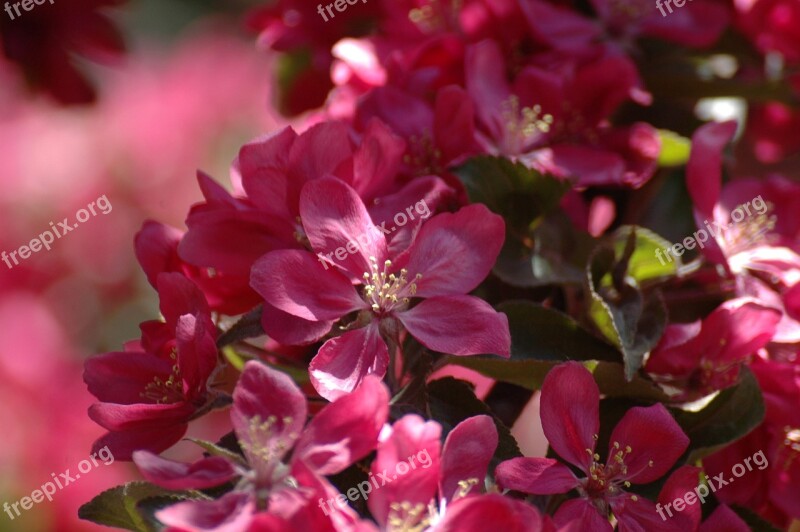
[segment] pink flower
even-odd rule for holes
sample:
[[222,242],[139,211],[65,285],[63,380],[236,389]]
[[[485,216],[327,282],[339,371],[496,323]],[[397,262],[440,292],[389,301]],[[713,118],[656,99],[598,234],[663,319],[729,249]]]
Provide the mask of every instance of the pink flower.
[[141,324],[142,340],[126,344],[124,352],[110,352],[86,360],[84,378],[90,392],[101,401],[89,407],[89,416],[110,432],[95,442],[95,450],[107,445],[117,460],[130,460],[133,450],[144,449],[159,452],[169,448],[183,436],[192,417],[212,400],[207,388],[207,380],[217,365],[216,331],[208,306],[200,290],[182,275],[175,273],[162,273],[157,280],[161,312],[166,322],[150,321]]
[[746,506],[784,529],[792,519],[800,519],[800,414],[797,407],[800,402],[800,366],[796,363],[775,362],[758,357],[750,366],[759,382],[766,406],[766,417],[762,424],[743,438],[703,459],[705,469],[709,475],[725,472],[727,477],[733,466],[761,451],[763,465],[747,471],[747,482],[734,482],[720,488],[715,495],[724,503]]
[[576,489],[580,498],[568,500],[559,507],[555,515],[556,524],[563,525],[577,518],[585,529],[596,531],[613,530],[608,518],[610,511],[620,523],[621,530],[662,530],[663,524],[652,502],[625,490],[632,484],[647,484],[663,476],[688,447],[689,440],[661,403],[648,407],[636,407],[629,409],[610,434],[608,460],[603,464],[595,450],[600,427],[599,408],[599,390],[589,371],[577,362],[570,362],[553,368],[545,379],[541,394],[541,418],[545,435],[559,457],[584,473],[585,477],[578,478],[570,468],[555,459],[541,458],[515,458],[499,464],[495,473],[499,484],[504,488],[540,495],[564,493]]
[[465,60],[466,87],[475,105],[478,128],[478,138],[484,148],[490,153],[514,157],[537,169],[563,178],[574,177],[581,186],[616,185],[640,187],[653,175],[660,150],[660,141],[654,128],[644,122],[623,128],[611,128],[607,119],[625,101],[634,98],[641,103],[647,101],[638,86],[639,82],[635,66],[627,58],[612,56],[595,58],[590,62],[573,59],[523,67],[510,84],[506,77],[506,63],[496,42],[484,41],[468,48]]
[[224,274],[235,276],[249,276],[253,263],[264,254],[272,250],[303,248],[307,242],[302,224],[297,222],[301,190],[307,182],[326,176],[335,176],[353,187],[370,208],[378,223],[408,206],[408,195],[414,195],[414,202],[424,198],[433,212],[452,199],[452,189],[436,176],[422,177],[409,184],[400,183],[398,173],[406,144],[378,120],[371,120],[356,142],[354,132],[342,122],[328,122],[317,125],[299,135],[287,127],[273,134],[259,138],[243,146],[232,170],[234,183],[244,192],[245,197],[233,196],[204,174],[198,176],[206,201],[193,206],[186,222],[189,229],[179,245],[179,255],[190,264],[218,270]]
[[239,531],[245,529],[257,512],[264,511],[291,524],[295,530],[332,530],[331,518],[351,524],[357,519],[353,512],[339,512],[329,518],[317,506],[318,499],[325,500],[339,493],[323,478],[342,471],[373,451],[388,414],[388,393],[377,379],[370,378],[355,392],[324,407],[310,422],[306,423],[308,412],[304,395],[290,377],[259,362],[251,361],[246,364],[234,393],[231,420],[246,462],[219,456],[204,458],[190,465],[165,459],[145,451],[135,453],[134,460],[147,480],[168,489],[203,489],[239,479],[235,489],[216,501],[190,501],[176,504],[158,512],[157,518],[168,526],[191,530]]
[[[353,189],[338,179],[322,178],[307,183],[300,197],[300,218],[311,247],[318,255],[298,250],[284,250],[268,253],[254,265],[250,284],[267,302],[262,322],[266,332],[280,342],[284,337],[304,338],[307,343],[318,340],[330,331],[335,322],[353,313],[342,334],[326,341],[310,364],[309,371],[313,385],[322,396],[331,399],[354,390],[366,375],[374,374],[381,377],[386,373],[390,356],[386,339],[399,346],[401,330],[405,330],[429,349],[457,355],[491,353],[508,357],[511,351],[507,318],[482,300],[468,295],[488,274],[500,250],[504,237],[504,222],[482,205],[471,205],[454,214],[441,214],[431,218],[421,227],[408,249],[400,251],[390,249],[387,238],[372,222],[364,204]],[[352,245],[364,235],[370,236],[360,246]],[[423,298],[418,304],[411,305],[415,298]]]
[[732,385],[737,381],[741,364],[772,340],[782,314],[776,309],[764,306],[749,298],[740,298],[724,302],[703,320],[687,324],[672,324],[668,326],[659,344],[652,352],[645,367],[646,372],[658,375],[660,379],[683,390],[682,397],[687,398],[698,393],[704,395]]
[[136,235],[134,240],[137,259],[152,286],[156,287],[159,274],[167,272],[176,272],[182,274],[194,282],[202,291],[211,309],[230,315],[241,314],[253,308],[258,302],[258,296],[249,287],[249,276],[226,275],[218,271],[211,273],[206,269],[188,264],[179,257],[178,248],[184,233],[177,229],[152,221],[147,221]]
[[[372,516],[377,520],[380,530],[395,530],[400,524],[409,529],[435,532],[485,530],[489,524],[513,531],[542,530],[553,530],[548,522],[532,506],[495,494],[484,495],[484,487],[489,465],[498,444],[498,437],[494,422],[489,416],[481,415],[469,418],[456,425],[446,438],[443,447],[440,441],[441,427],[436,421],[426,421],[414,414],[405,416],[383,431],[371,471],[374,478],[388,477],[389,481],[371,493],[367,502]],[[391,473],[405,471],[402,475]]]

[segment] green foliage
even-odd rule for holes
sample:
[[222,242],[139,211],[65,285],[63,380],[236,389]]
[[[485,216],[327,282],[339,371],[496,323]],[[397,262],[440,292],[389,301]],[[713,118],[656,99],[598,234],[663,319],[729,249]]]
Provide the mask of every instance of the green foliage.
[[167,490],[146,482],[131,482],[124,485],[115,487],[101,493],[89,502],[80,507],[78,514],[80,518],[99,524],[139,532],[152,532],[158,530],[160,525],[152,516],[155,507],[160,507],[179,502],[183,500],[208,498],[201,493],[194,491],[175,491]]

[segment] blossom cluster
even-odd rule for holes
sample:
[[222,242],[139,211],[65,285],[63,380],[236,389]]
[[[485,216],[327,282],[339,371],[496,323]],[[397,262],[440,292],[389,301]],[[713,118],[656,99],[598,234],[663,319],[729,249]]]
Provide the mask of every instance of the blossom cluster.
[[[665,19],[649,0],[579,2],[536,0],[372,0],[324,22],[308,1],[278,0],[251,14],[249,22],[280,66],[281,110],[302,115],[295,126],[275,130],[242,146],[231,166],[229,187],[198,171],[203,200],[189,209],[185,231],[148,220],[135,239],[136,257],[160,300],[161,319],[141,323],[141,338],[86,362],[85,381],[96,400],[88,415],[107,431],[94,445],[135,463],[146,481],[103,493],[80,510],[85,519],[117,526],[123,519],[178,531],[475,531],[499,526],[512,531],[748,530],[790,526],[800,515],[800,219],[796,214],[800,191],[791,163],[800,150],[796,136],[775,134],[776,128],[796,120],[799,12],[791,0],[757,0],[748,3],[695,0]],[[702,487],[708,479],[760,451],[769,465],[664,521],[657,508]],[[425,450],[431,466],[415,469],[372,492],[370,498],[320,511],[319,501],[344,500],[343,492]],[[229,423],[217,442],[197,440],[196,459],[161,456],[184,438],[193,420],[219,409],[229,410]],[[654,253],[706,221],[721,229],[702,248],[664,263]],[[731,96],[748,120],[699,123],[695,111],[710,96]],[[521,420],[530,431],[539,426],[550,449],[544,457],[521,448],[508,426]],[[755,197],[765,205],[745,224],[731,224],[730,214]],[[539,414],[526,421],[519,410],[535,394]],[[410,205],[425,205],[426,216],[411,216]],[[107,518],[124,506],[131,515]]]

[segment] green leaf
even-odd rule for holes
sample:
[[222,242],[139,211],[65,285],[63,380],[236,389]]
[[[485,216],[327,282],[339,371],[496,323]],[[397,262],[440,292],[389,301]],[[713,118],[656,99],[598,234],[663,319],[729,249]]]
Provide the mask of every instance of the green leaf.
[[662,167],[680,166],[686,164],[689,158],[691,146],[691,140],[680,135],[672,131],[661,129],[658,132],[661,142],[661,151],[658,158],[658,165]]
[[730,443],[744,436],[761,423],[765,414],[765,408],[760,388],[756,379],[748,368],[743,366],[740,384],[721,391],[704,407],[698,411],[674,409],[673,413],[676,419],[691,440],[691,448],[694,452],[693,457],[698,458],[713,448]]
[[265,334],[261,325],[262,306],[260,305],[255,308],[243,316],[218,338],[217,342],[217,346],[221,348],[238,341],[259,336]]
[[529,301],[514,301],[501,304],[497,309],[507,314],[512,340],[512,359],[552,361],[587,360],[621,361],[620,354],[615,348],[588,332],[569,316],[560,312]]
[[501,157],[479,156],[470,159],[453,171],[461,180],[472,202],[482,203],[495,212],[502,215],[507,221],[518,227],[525,227],[536,222],[547,213],[556,208],[561,198],[570,189],[570,183],[553,177],[544,175],[523,165]]
[[664,258],[663,249],[671,247],[672,243],[646,228],[635,226],[622,226],[614,232],[614,248],[618,256],[622,255],[626,243],[631,234],[635,232],[635,248],[627,264],[627,274],[631,277],[640,285],[646,281],[677,275],[678,270],[682,263],[680,257],[672,257],[674,261],[670,261],[665,258],[659,260],[656,254],[656,250],[661,250]]
[[492,417],[498,432],[499,442],[490,466],[490,472],[502,461],[521,456],[518,446],[509,429],[493,414],[488,406],[476,397],[469,383],[449,377],[429,382],[428,392],[430,399],[429,405],[432,418],[441,424],[444,432],[443,436],[450,432],[457,424],[466,419],[478,415],[488,415]]
[[78,512],[79,518],[99,524],[139,532],[153,532],[159,528],[160,524],[139,510],[139,504],[148,499],[165,497],[175,502],[192,499],[203,499],[208,498],[201,493],[194,491],[175,491],[167,490],[146,482],[131,482],[122,486],[118,486],[102,492],[89,502],[80,507]]
[[[627,380],[631,380],[641,367],[644,357],[659,341],[666,325],[666,308],[660,294],[656,292],[644,294],[637,288],[631,285],[632,277],[625,273],[627,268],[620,269],[614,259],[615,255],[614,251],[606,245],[600,245],[595,251],[587,266],[586,289],[591,298],[589,315],[601,332],[616,346],[622,351]],[[628,252],[624,256],[632,259],[634,255],[628,246]]]
[[506,239],[493,272],[505,282],[514,286],[529,287],[559,283],[580,283],[582,279],[582,269],[594,241],[587,233],[576,230],[567,216],[558,210],[559,203],[564,193],[569,190],[569,182],[544,175],[521,164],[497,157],[479,156],[469,160],[453,171],[462,179],[471,201],[483,203],[504,218],[506,223]]
[[184,439],[192,442],[204,449],[209,454],[213,456],[220,456],[226,458],[231,461],[242,465],[246,465],[243,456],[212,442],[194,438],[184,438]]

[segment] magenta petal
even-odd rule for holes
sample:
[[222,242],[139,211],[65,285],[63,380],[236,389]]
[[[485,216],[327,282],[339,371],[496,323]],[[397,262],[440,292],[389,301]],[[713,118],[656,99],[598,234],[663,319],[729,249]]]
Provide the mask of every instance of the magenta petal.
[[376,323],[369,326],[346,332],[344,335],[328,340],[320,349],[309,365],[310,378],[314,387],[321,396],[331,401],[356,389],[365,377],[371,374],[381,378],[385,375],[389,362],[388,348],[380,335]]
[[183,315],[178,320],[176,328],[177,360],[184,383],[184,393],[187,397],[200,396],[206,392],[207,380],[217,364],[218,353],[214,336],[213,322],[190,315]]
[[504,532],[543,532],[549,530],[544,524],[542,517],[535,508],[523,502],[496,494],[491,494],[485,496],[456,501],[452,506],[448,506],[444,519],[433,529],[437,532],[485,532],[489,530],[500,530]]
[[192,531],[237,532],[246,531],[255,511],[255,505],[250,496],[246,493],[234,491],[226,494],[216,500],[200,500],[183,502],[169,506],[156,512],[156,518],[169,527],[169,530]]
[[183,423],[195,409],[193,405],[183,402],[159,404],[146,403],[132,404],[97,403],[91,405],[88,412],[91,419],[105,428],[113,431],[117,431],[165,427]]
[[268,253],[262,257],[254,264],[251,274],[251,286],[272,306],[282,311],[306,320],[315,321],[337,320],[350,312],[365,307],[365,303],[359,296],[349,280],[335,269],[326,268],[310,253],[298,250],[281,250]]
[[[660,491],[657,502],[663,505],[670,503],[679,498],[683,498],[686,493],[691,492],[698,486],[701,472],[700,468],[686,465],[679,468],[671,474]],[[678,530],[696,530],[701,521],[702,513],[701,504],[697,504],[697,499],[694,504],[690,505],[687,504],[683,511],[677,513],[670,519],[676,526]]]
[[571,525],[578,525],[578,530],[597,532],[612,532],[613,528],[606,516],[602,515],[599,511],[590,501],[585,498],[578,498],[569,500],[560,505],[554,516],[554,521],[559,528],[565,528]]
[[495,470],[495,476],[500,486],[504,489],[511,489],[525,493],[541,495],[565,493],[578,486],[578,480],[568,467],[553,459],[533,457],[520,457],[501,462]]
[[[442,451],[439,480],[439,495],[441,499],[453,500],[455,495],[460,492],[459,482],[472,479],[477,479],[479,483],[470,487],[470,491],[479,493],[483,490],[484,482],[490,462],[498,445],[498,435],[494,422],[490,416],[480,415],[466,419],[460,423],[448,434]],[[464,497],[468,493],[461,493]]]
[[[289,376],[256,361],[250,361],[246,365],[233,393],[234,404],[231,413],[231,420],[240,444],[252,467],[263,474],[271,470],[277,463],[292,447],[306,423],[307,411],[305,396]],[[276,463],[264,463],[262,457],[268,449]],[[269,424],[267,429],[258,428],[265,424]]]
[[332,475],[340,472],[375,449],[379,433],[387,420],[389,395],[386,389],[377,377],[368,376],[353,393],[339,397],[336,401],[323,408],[309,423],[295,447],[293,458],[302,460],[319,475]]
[[261,323],[264,330],[269,336],[280,344],[289,345],[306,345],[317,341],[327,334],[335,322],[334,320],[322,321],[312,321],[297,317],[282,311],[265,302],[263,306]]
[[718,123],[714,122],[706,124],[697,129],[692,137],[692,144],[690,157],[687,163],[686,172],[687,187],[696,209],[704,216],[709,217],[713,215],[714,206],[719,200],[722,176],[722,153],[727,143],[731,141],[736,131],[736,122],[732,121]]
[[[329,260],[348,271],[353,277],[360,279],[364,273],[371,271],[370,257],[374,257],[381,265],[387,256],[386,239],[384,235],[373,223],[367,210],[358,194],[344,182],[332,177],[326,177],[309,182],[303,188],[300,200],[301,219],[310,243],[315,252],[325,255],[333,253]],[[355,252],[348,251],[348,242]]]
[[752,530],[728,505],[722,504],[715,509],[713,513],[700,525],[699,532],[749,532]]
[[618,519],[618,532],[677,532],[695,529],[683,527],[684,523],[679,520],[673,521],[668,517],[664,520],[659,515],[657,506],[651,500],[625,493],[612,499],[611,503],[612,513]]
[[370,467],[374,479],[380,479],[381,473],[392,481],[383,485],[372,493],[367,501],[369,509],[377,522],[385,526],[393,503],[400,501],[406,501],[413,505],[420,504],[427,506],[436,495],[440,467],[441,427],[436,421],[427,421],[414,414],[407,414],[394,423],[390,434],[380,443],[376,457]]
[[380,191],[384,190],[393,183],[401,162],[406,146],[405,142],[399,137],[386,125],[378,119],[372,119],[368,124],[361,142],[353,156],[353,178],[352,185],[362,198],[370,198],[378,195]]
[[101,401],[122,404],[134,404],[143,402],[142,395],[146,387],[157,376],[166,381],[171,372],[171,364],[166,360],[141,352],[111,352],[88,358],[85,363],[84,380],[88,387],[88,391]]
[[157,281],[160,304],[160,310],[169,326],[175,326],[180,315],[201,313],[209,316],[210,311],[204,295],[194,283],[179,273],[163,273],[158,275]]
[[509,358],[511,341],[508,320],[505,314],[495,311],[488,303],[476,297],[463,295],[453,295],[426,299],[413,308],[396,315],[411,335],[427,347],[436,351],[457,355],[494,354]]
[[417,289],[416,296],[427,297],[468,293],[487,277],[497,258],[505,237],[505,223],[501,217],[493,213],[482,204],[474,204],[460,209],[456,214],[444,213],[433,217],[424,224],[416,239],[409,250],[409,260],[407,266],[410,278],[420,273],[423,277],[416,281]]
[[224,458],[216,456],[201,459],[191,464],[187,464],[166,459],[147,451],[135,451],[133,455],[133,460],[146,480],[164,488],[173,490],[194,489],[203,489],[220,485],[234,478],[237,474],[230,462]]
[[133,452],[140,450],[146,450],[156,453],[163,452],[179,441],[185,435],[188,424],[179,424],[165,427],[144,428],[128,431],[109,432],[93,443],[92,453],[98,453],[106,446],[117,461],[131,461]]
[[148,281],[153,287],[157,287],[157,277],[159,273],[179,270],[179,261],[177,254],[177,248],[183,233],[179,230],[166,225],[151,221],[146,221],[140,231],[136,234],[134,241],[136,257],[147,277]]
[[[628,472],[620,477],[635,483],[643,484],[651,482],[663,476],[688,447],[689,439],[663,405],[657,404],[649,407],[635,407],[628,410],[613,430],[609,443],[609,464],[613,459],[612,455],[616,452],[624,452],[624,462]],[[620,445],[615,452],[616,443]],[[628,453],[627,448],[632,449]]]
[[595,437],[599,432],[599,390],[590,372],[577,362],[568,362],[552,369],[545,379],[541,393],[541,404],[540,408],[543,431],[551,446],[560,457],[588,472],[596,444]]

